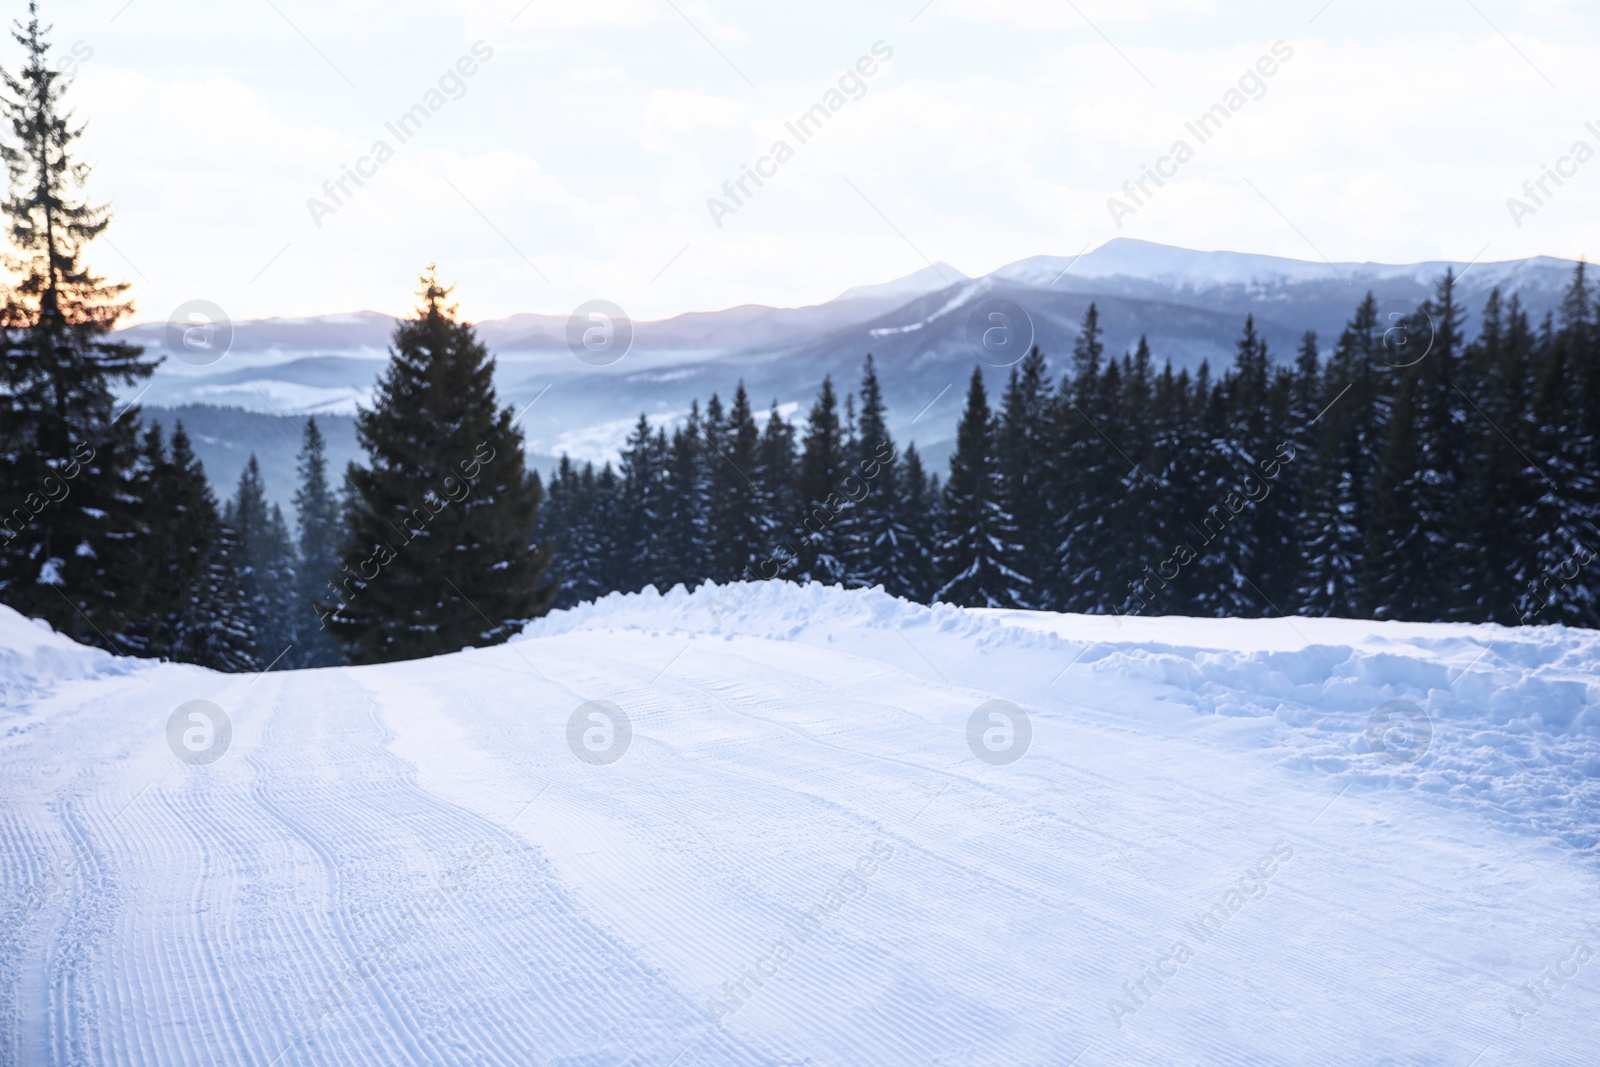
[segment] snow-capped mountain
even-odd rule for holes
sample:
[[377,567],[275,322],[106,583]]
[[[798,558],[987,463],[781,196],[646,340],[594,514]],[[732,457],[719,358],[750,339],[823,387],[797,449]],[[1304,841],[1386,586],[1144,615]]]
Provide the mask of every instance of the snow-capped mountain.
[[[636,323],[631,351],[613,366],[591,367],[568,351],[566,317],[525,313],[478,324],[480,334],[498,357],[501,395],[518,408],[550,389],[524,423],[531,451],[546,465],[562,450],[599,462],[612,456],[638,413],[673,422],[714,391],[726,397],[742,379],[760,409],[772,401],[804,411],[825,373],[853,388],[865,353],[875,354],[897,436],[915,439],[937,465],[947,452],[962,385],[975,363],[1002,364],[973,347],[996,301],[1021,309],[1018,324],[1061,370],[1088,304],[1098,303],[1108,351],[1121,353],[1146,336],[1158,361],[1169,359],[1181,367],[1228,363],[1245,316],[1250,314],[1278,357],[1293,353],[1305,331],[1314,330],[1326,350],[1369,289],[1390,313],[1406,312],[1427,298],[1445,270],[1454,270],[1469,321],[1493,288],[1516,292],[1536,318],[1557,307],[1576,264],[1547,257],[1493,263],[1335,264],[1240,253],[1198,251],[1118,238],[1079,257],[1033,256],[974,279],[941,262],[885,284],[852,288],[823,304],[795,309],[750,305]],[[204,368],[167,358],[141,401],[158,409],[191,405],[246,409],[258,419],[215,419],[200,454],[219,483],[233,480],[251,448],[265,449],[272,495],[286,500],[292,479],[291,454],[271,451],[296,439],[272,427],[273,421],[316,413],[331,419],[339,439],[354,441],[339,421],[365,402],[382,367],[393,319],[371,311],[303,319],[272,319],[232,324],[232,347],[224,358]],[[169,348],[166,323],[126,328],[121,335],[160,354]]]

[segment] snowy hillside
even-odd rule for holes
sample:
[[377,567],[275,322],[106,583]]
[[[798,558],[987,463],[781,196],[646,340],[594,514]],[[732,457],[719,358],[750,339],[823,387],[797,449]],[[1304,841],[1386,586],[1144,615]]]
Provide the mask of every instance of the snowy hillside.
[[1576,630],[1284,620],[1118,619],[917,607],[876,593],[772,584],[611,598],[542,620],[507,646],[382,667],[232,676],[87,652],[0,608],[0,1064],[175,1064],[948,1065],[1566,1065],[1593,1062],[1600,1026],[1600,633]]

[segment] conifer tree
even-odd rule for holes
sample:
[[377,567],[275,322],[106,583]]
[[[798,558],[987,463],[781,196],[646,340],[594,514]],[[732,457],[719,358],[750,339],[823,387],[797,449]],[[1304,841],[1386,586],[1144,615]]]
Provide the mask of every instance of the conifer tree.
[[1529,471],[1517,445],[1502,433],[1513,433],[1535,446],[1528,422],[1533,337],[1516,298],[1507,309],[1497,288],[1485,304],[1479,338],[1466,349],[1464,391],[1478,397],[1483,418],[1468,425],[1468,461],[1463,465],[1465,481],[1453,517],[1459,536],[1454,549],[1460,561],[1460,594],[1450,607],[1448,618],[1516,624],[1525,575],[1534,561],[1524,549],[1536,540],[1535,523],[1542,484],[1538,473]]
[[619,544],[624,555],[618,562],[622,589],[638,590],[648,585],[659,585],[661,578],[663,524],[667,513],[665,494],[666,445],[662,433],[653,432],[647,417],[642,412],[620,460]]
[[697,401],[692,404],[686,423],[674,430],[663,474],[663,524],[657,542],[659,549],[655,582],[663,591],[679,584],[692,588],[707,576],[707,526],[708,492],[700,412]]
[[622,514],[623,500],[622,480],[608,461],[590,477],[592,465],[586,464],[580,479],[580,489],[584,503],[579,520],[572,525],[573,550],[584,553],[591,562],[586,574],[599,594],[626,588],[626,543],[622,540],[623,532]]
[[1151,354],[1147,339],[1141,336],[1134,354],[1122,356],[1114,377],[1109,377],[1107,397],[1109,423],[1101,427],[1122,464],[1119,484],[1107,506],[1107,530],[1119,564],[1115,568],[1118,586],[1108,591],[1109,609],[1120,610],[1116,601],[1127,595],[1129,608],[1162,589],[1155,570],[1169,544],[1165,532],[1169,488],[1161,480],[1163,471],[1152,462],[1156,457],[1156,434],[1160,424],[1151,418],[1152,392]]
[[903,458],[904,469],[898,481],[899,499],[898,509],[903,518],[906,534],[901,553],[902,563],[891,576],[891,584],[886,585],[887,592],[919,602],[931,602],[936,587],[934,561],[940,524],[939,512],[941,493],[937,477],[927,475],[915,444],[907,444]]
[[235,495],[225,508],[223,522],[238,540],[241,567],[235,576],[243,597],[253,639],[263,665],[283,662],[295,645],[296,562],[283,514],[277,505],[268,506],[258,460],[252,453],[243,471]]
[[1064,611],[1104,611],[1121,598],[1119,583],[1123,546],[1116,544],[1110,513],[1119,497],[1128,463],[1121,457],[1109,435],[1114,426],[1120,374],[1113,363],[1107,368],[1097,306],[1090,304],[1074,347],[1071,377],[1062,383],[1055,418],[1055,480],[1059,502],[1055,518],[1060,581],[1054,602]]
[[339,506],[328,479],[325,440],[314,418],[308,418],[298,459],[299,485],[293,499],[297,517],[298,564],[296,570],[296,591],[290,606],[289,618],[294,646],[285,662],[294,667],[323,667],[343,662],[343,656],[331,633],[324,626],[316,605],[334,599],[334,578],[339,574],[342,531]]
[[237,577],[244,568],[243,550],[233,532],[223,522],[203,468],[193,451],[181,422],[175,426],[169,454],[159,426],[151,426],[144,436],[140,489],[150,519],[137,543],[140,595],[129,629],[139,653],[231,672],[251,670],[261,666],[252,629],[251,610]]
[[1465,401],[1456,384],[1461,348],[1461,312],[1454,299],[1454,277],[1449,271],[1439,283],[1435,298],[1424,305],[1408,327],[1413,336],[1433,335],[1433,346],[1424,358],[1401,369],[1382,456],[1375,477],[1367,538],[1369,574],[1380,618],[1403,618],[1415,621],[1437,621],[1449,616],[1460,591],[1456,500],[1463,483],[1461,468],[1465,442]]
[[715,448],[707,451],[711,554],[710,573],[719,583],[745,579],[745,570],[763,546],[762,494],[756,480],[761,470],[760,431],[755,424],[748,395],[742,381],[738,385]]
[[1045,608],[1051,603],[1051,591],[1056,584],[1054,540],[1052,526],[1050,473],[1051,469],[1049,410],[1051,402],[1047,360],[1035,346],[1010,375],[1002,402],[997,447],[997,459],[1004,507],[1013,517],[1017,531],[1015,550],[1005,564],[1024,578],[1019,590],[1022,607]]
[[796,559],[792,579],[798,582],[815,581],[834,585],[844,579],[846,570],[834,527],[838,517],[847,506],[844,482],[850,471],[836,395],[829,377],[825,377],[809,416],[795,479],[795,496],[802,509],[794,521]]
[[894,586],[894,575],[905,567],[908,534],[901,511],[900,468],[897,452],[887,422],[887,411],[871,354],[865,356],[860,395],[858,431],[850,448],[850,468],[840,490],[846,495],[860,494],[860,499],[847,508],[836,523],[846,565],[846,583],[852,586]]
[[350,465],[340,602],[327,620],[356,663],[371,663],[426,656],[504,642],[520,624],[546,612],[557,590],[545,579],[550,547],[533,543],[542,493],[538,479],[525,469],[522,438],[509,408],[499,408],[493,385],[494,362],[469,325],[458,320],[431,268],[423,280],[418,316],[396,325],[389,366],[378,384],[374,405],[357,416],[357,437],[367,454],[367,465]]
[[118,648],[112,635],[128,630],[142,578],[134,564],[142,521],[137,489],[137,413],[117,410],[116,388],[134,385],[154,371],[137,346],[108,340],[108,332],[131,309],[124,284],[107,284],[83,261],[86,247],[105,232],[111,215],[80,197],[90,169],[73,158],[82,130],[62,100],[70,81],[50,61],[46,32],[31,1],[26,25],[17,22],[13,34],[26,53],[21,69],[0,71],[0,154],[9,175],[10,191],[0,208],[12,249],[0,265],[16,280],[0,313],[0,485],[7,488],[6,514],[0,516],[0,600],[49,623],[80,642]]
[[956,449],[950,460],[950,475],[945,485],[941,535],[935,563],[941,584],[934,594],[935,600],[971,607],[1013,607],[1024,600],[1025,580],[1005,563],[1015,555],[1016,532],[1010,516],[1005,512],[996,460],[997,423],[989,408],[981,370],[975,367],[970,381],[966,408],[958,427]]
[[1379,309],[1374,295],[1369,291],[1346,326],[1323,374],[1317,414],[1313,416],[1310,459],[1313,471],[1302,496],[1300,530],[1302,566],[1296,599],[1298,611],[1315,616],[1369,618],[1375,608],[1366,553],[1372,478],[1377,467],[1391,403],[1382,375]]
[[[794,531],[800,520],[800,507],[795,488],[795,429],[782,415],[778,402],[774,398],[759,440],[757,472],[755,478],[760,496],[760,512],[763,524],[763,544],[760,552],[762,556],[794,538]],[[786,568],[782,576],[792,579],[793,571]],[[775,575],[764,574],[759,577],[771,577]]]
[[1563,304],[1560,330],[1547,323],[1534,344],[1538,350],[1532,373],[1535,383],[1525,430],[1507,429],[1533,444],[1518,456],[1524,462],[1520,480],[1533,484],[1537,496],[1529,520],[1530,561],[1519,579],[1518,615],[1526,622],[1600,626],[1600,409],[1600,360],[1595,311],[1585,264],[1579,264]]
[[579,498],[579,470],[566,454],[560,457],[556,473],[550,481],[540,510],[537,538],[552,545],[552,561],[548,576],[558,590],[552,606],[565,609],[578,601],[571,598],[576,574],[589,561],[572,551],[572,528],[579,519],[583,503]]

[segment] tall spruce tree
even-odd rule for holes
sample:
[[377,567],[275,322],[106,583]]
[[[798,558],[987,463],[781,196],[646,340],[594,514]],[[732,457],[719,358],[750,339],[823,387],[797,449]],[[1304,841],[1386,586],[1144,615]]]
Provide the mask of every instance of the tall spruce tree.
[[1531,517],[1531,548],[1527,564],[1519,579],[1518,616],[1522,621],[1600,627],[1600,449],[1600,332],[1585,264],[1579,264],[1563,304],[1559,330],[1547,323],[1534,343],[1537,350],[1531,373],[1535,383],[1528,416],[1519,427],[1506,430],[1532,443],[1518,453],[1523,463],[1519,482],[1533,484],[1536,498]]
[[241,565],[236,578],[243,595],[253,639],[263,665],[282,664],[295,645],[296,562],[286,522],[278,505],[267,503],[258,460],[252,452],[242,473],[235,495],[225,507],[223,522],[238,540]]
[[1075,343],[1070,377],[1062,383],[1053,420],[1056,544],[1060,578],[1054,601],[1061,610],[1086,612],[1105,611],[1121,599],[1122,570],[1126,563],[1109,518],[1121,492],[1129,464],[1119,453],[1111,435],[1119,428],[1117,414],[1120,374],[1114,362],[1106,365],[1097,305],[1091,304],[1085,314],[1081,331]]
[[357,437],[367,454],[367,465],[350,465],[340,602],[327,620],[356,663],[372,663],[419,657],[504,642],[524,622],[547,612],[557,590],[544,577],[551,556],[548,546],[533,544],[542,493],[538,480],[525,469],[522,432],[514,426],[511,408],[499,408],[493,384],[494,361],[469,324],[458,322],[432,267],[424,277],[417,317],[397,324],[390,363],[377,387],[374,405],[357,416]]
[[708,449],[708,505],[710,516],[710,573],[719,583],[745,579],[745,569],[761,550],[763,539],[762,500],[757,478],[761,468],[760,451],[760,432],[754,420],[748,395],[742,381],[738,385],[714,450]]
[[988,404],[981,368],[975,368],[970,380],[966,408],[958,426],[956,448],[950,459],[950,475],[945,485],[942,530],[935,566],[942,583],[934,595],[935,600],[971,607],[1013,607],[1026,601],[1026,580],[1005,562],[1015,556],[1016,530],[1009,514],[1005,511],[996,453],[997,424]]
[[1003,400],[996,446],[1003,504],[1016,523],[1017,535],[1014,550],[1005,564],[1025,579],[1019,590],[1023,607],[1044,608],[1050,604],[1057,581],[1054,564],[1056,559],[1050,503],[1050,387],[1047,360],[1036,346],[1010,374]]
[[197,459],[181,422],[174,427],[169,454],[159,426],[151,426],[144,436],[140,489],[150,519],[137,543],[136,564],[141,584],[129,629],[140,654],[196,664],[222,671],[245,671],[260,667],[250,602],[238,578],[245,566],[242,547],[233,531],[224,524],[201,463]]
[[333,600],[333,582],[340,569],[342,530],[339,505],[329,482],[324,438],[314,418],[308,418],[298,459],[299,485],[292,500],[297,514],[298,564],[296,570],[296,586],[289,617],[294,646],[285,662],[299,668],[329,666],[343,662],[344,657],[332,635],[323,624],[316,605]]
[[43,618],[78,641],[120,649],[113,635],[129,630],[143,577],[134,565],[142,521],[136,469],[139,453],[136,412],[117,411],[116,387],[131,386],[154,371],[137,346],[108,340],[108,332],[132,307],[123,284],[106,284],[83,261],[87,246],[106,231],[111,215],[80,196],[90,170],[72,155],[83,132],[63,102],[70,80],[50,62],[47,34],[31,1],[26,25],[16,23],[13,35],[26,54],[21,69],[0,71],[0,147],[11,189],[0,208],[13,251],[2,264],[17,281],[5,294],[0,330],[0,483],[6,498],[0,521],[0,599],[27,614]]
[[838,520],[838,529],[846,564],[846,583],[852,586],[882,586],[887,590],[894,585],[894,575],[905,568],[908,533],[901,510],[900,471],[898,455],[887,422],[887,411],[871,354],[865,356],[860,393],[858,433],[850,453],[850,469],[840,492],[860,496]]
[[839,418],[838,401],[830,377],[825,377],[809,416],[799,458],[795,484],[795,496],[801,506],[801,513],[795,517],[793,531],[797,558],[791,578],[800,582],[838,583],[845,578],[846,568],[835,526],[841,513],[848,506],[844,482],[850,471],[843,427]]
[[655,582],[663,591],[681,583],[692,588],[708,576],[708,485],[700,410],[695,401],[684,424],[675,428],[667,453],[663,480],[664,521],[657,541],[659,552]]
[[663,435],[653,431],[648,419],[642,412],[633,432],[627,440],[620,461],[621,498],[619,502],[620,546],[623,556],[617,563],[622,577],[620,588],[631,591],[660,584],[664,524],[667,514],[665,481],[666,447]]
[[[794,539],[793,529],[798,525],[800,507],[795,488],[795,429],[782,415],[778,402],[774,398],[762,430],[758,448],[758,461],[755,479],[759,491],[763,530],[762,558],[770,558],[769,554]],[[771,568],[762,568],[762,572],[751,577],[775,577],[777,573],[767,573]],[[793,578],[792,563],[782,570],[783,577]]]
[[1383,365],[1376,296],[1368,292],[1342,333],[1322,377],[1318,411],[1312,421],[1313,434],[1309,434],[1313,471],[1302,497],[1300,531],[1302,566],[1296,599],[1299,612],[1315,616],[1370,617],[1374,609],[1366,536],[1372,481],[1382,447],[1390,405]]
[[1507,308],[1496,288],[1485,305],[1479,337],[1466,349],[1464,391],[1478,397],[1483,418],[1468,424],[1468,457],[1463,469],[1465,479],[1453,518],[1459,541],[1454,547],[1461,565],[1459,592],[1447,614],[1453,620],[1517,623],[1520,612],[1518,604],[1532,559],[1524,547],[1537,541],[1536,521],[1543,482],[1538,472],[1528,470],[1521,447],[1505,434],[1514,434],[1535,448],[1538,437],[1529,423],[1533,337],[1526,318],[1515,297]]
[[1462,492],[1467,399],[1457,386],[1462,345],[1461,311],[1454,297],[1454,274],[1448,272],[1438,285],[1434,299],[1424,304],[1407,326],[1410,336],[1433,336],[1432,347],[1422,359],[1400,366],[1395,398],[1372,492],[1372,509],[1367,533],[1369,578],[1379,617],[1433,622],[1449,617],[1461,589],[1457,497]]
[[938,546],[941,492],[937,477],[928,475],[914,443],[906,446],[903,458],[904,469],[899,480],[899,512],[903,517],[906,534],[900,564],[885,589],[890,593],[920,602],[931,602],[938,584],[935,579],[934,561]]

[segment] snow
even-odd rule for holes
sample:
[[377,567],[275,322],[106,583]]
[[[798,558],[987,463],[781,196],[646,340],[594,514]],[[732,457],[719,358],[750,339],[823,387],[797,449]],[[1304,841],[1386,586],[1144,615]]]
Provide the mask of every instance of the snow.
[[1549,268],[1569,276],[1574,262],[1547,257],[1486,263],[1473,263],[1437,261],[1399,265],[1371,263],[1330,263],[1225,251],[1198,251],[1128,238],[1115,238],[1087,253],[1076,256],[1034,256],[1000,268],[986,277],[1034,287],[1049,288],[1069,266],[1075,279],[1132,278],[1186,288],[1201,292],[1226,285],[1263,286],[1354,278],[1371,281],[1411,280],[1430,289],[1450,266],[1460,276],[1470,269],[1483,285],[1504,284],[1516,276],[1534,269]]
[[835,297],[835,301],[845,301],[867,299],[900,298],[909,301],[921,296],[940,291],[955,283],[968,280],[968,276],[943,261],[923,268],[911,274],[888,282],[854,287],[846,290]]
[[[1599,633],[1578,630],[1304,620],[1119,619],[920,607],[874,592],[766,583],[611,597],[539,620],[508,645],[404,664],[236,677],[90,652],[0,608],[0,781],[0,1063],[754,1065],[1574,1064],[1591,1061],[1600,1034]],[[179,759],[166,738],[175,708],[212,700],[232,722],[232,747],[205,766]],[[1026,715],[1030,747],[1011,763],[978,757],[995,707]],[[1367,740],[1375,708],[1414,706],[1431,741],[1414,761],[1402,730]],[[626,714],[632,738],[610,763],[577,756],[606,749],[594,701]]]

